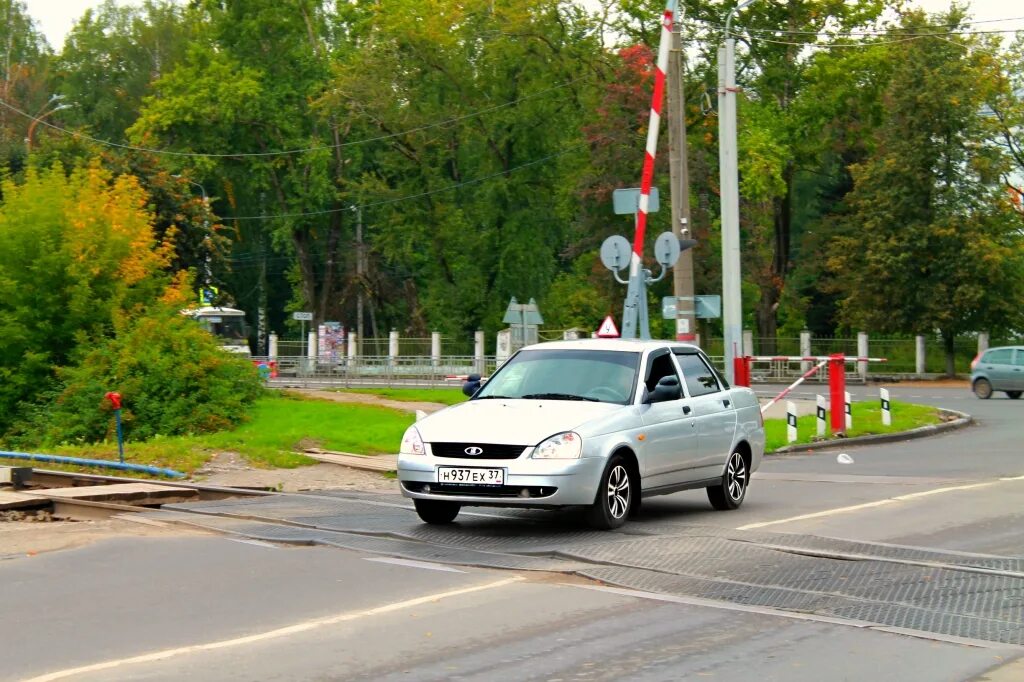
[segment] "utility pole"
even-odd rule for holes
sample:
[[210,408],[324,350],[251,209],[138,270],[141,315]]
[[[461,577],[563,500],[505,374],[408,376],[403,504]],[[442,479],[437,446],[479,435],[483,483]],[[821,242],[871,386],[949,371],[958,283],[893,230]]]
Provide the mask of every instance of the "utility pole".
[[362,343],[364,336],[364,296],[363,292],[364,286],[364,253],[363,232],[362,211],[362,207],[354,207],[357,214],[356,234],[357,250],[357,333],[358,343]]
[[722,241],[722,255],[724,351],[726,379],[731,383],[735,382],[734,359],[742,354],[742,310],[740,257],[738,165],[736,114],[735,41],[730,35],[731,22],[734,15],[755,0],[745,0],[730,11],[725,22],[725,43],[718,51],[718,106],[719,127]]
[[[684,57],[681,46],[681,28],[678,23],[673,28],[671,38],[671,49],[667,75],[668,89],[671,222],[673,232],[679,239],[690,239],[690,205],[685,100],[683,85],[682,61]],[[676,340],[690,342],[696,340],[693,255],[692,250],[685,249],[674,267],[673,280],[673,293],[677,300]]]

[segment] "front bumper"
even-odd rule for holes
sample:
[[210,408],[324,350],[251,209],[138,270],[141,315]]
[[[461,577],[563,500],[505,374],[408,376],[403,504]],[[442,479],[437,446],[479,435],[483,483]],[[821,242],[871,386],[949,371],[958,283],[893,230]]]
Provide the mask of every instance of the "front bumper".
[[[397,472],[403,496],[414,499],[444,500],[472,506],[557,507],[570,506],[589,506],[594,502],[603,472],[605,461],[599,457],[568,460],[535,460],[525,456],[515,460],[495,459],[488,460],[434,457],[430,455],[400,455]],[[436,470],[438,466],[449,466],[479,468],[500,468],[505,470],[505,485],[498,487],[439,485]],[[429,486],[430,492],[423,491],[423,486]]]

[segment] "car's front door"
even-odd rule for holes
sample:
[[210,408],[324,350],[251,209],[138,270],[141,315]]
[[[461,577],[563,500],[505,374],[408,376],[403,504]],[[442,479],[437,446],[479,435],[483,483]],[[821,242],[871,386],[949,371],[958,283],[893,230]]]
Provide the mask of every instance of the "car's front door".
[[979,364],[988,376],[993,389],[998,391],[1013,390],[1015,373],[1013,363],[1014,348],[999,348],[987,350]]
[[696,465],[698,444],[697,430],[692,407],[682,396],[680,379],[670,351],[666,348],[650,353],[645,367],[644,384],[649,395],[653,395],[658,382],[664,377],[674,377],[680,387],[679,394],[666,400],[646,403],[639,407],[643,424],[643,488],[647,489],[676,484],[690,478],[686,471]]
[[726,389],[717,374],[700,354],[689,349],[675,349],[674,353],[682,373],[690,404],[697,420],[699,458],[696,463],[702,475],[714,476],[721,472],[731,452],[737,422],[735,407],[731,402],[730,392]]

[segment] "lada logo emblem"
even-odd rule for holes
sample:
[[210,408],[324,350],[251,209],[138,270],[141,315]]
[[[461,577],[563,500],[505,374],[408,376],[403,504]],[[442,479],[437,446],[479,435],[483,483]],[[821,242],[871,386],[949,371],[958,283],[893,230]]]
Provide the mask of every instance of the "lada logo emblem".
[[483,448],[476,446],[471,446],[464,449],[465,454],[471,456],[475,456],[479,455],[483,453]]

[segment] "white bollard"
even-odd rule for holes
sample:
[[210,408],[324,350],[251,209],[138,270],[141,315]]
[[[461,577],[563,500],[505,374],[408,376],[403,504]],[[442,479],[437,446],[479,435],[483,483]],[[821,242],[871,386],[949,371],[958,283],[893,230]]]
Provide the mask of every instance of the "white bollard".
[[743,355],[747,356],[751,356],[755,355],[754,349],[753,334],[753,330],[743,330],[742,337]]
[[474,371],[482,376],[484,374],[485,356],[485,332],[477,330],[474,334]]
[[796,405],[791,401],[787,401],[786,406],[787,434],[787,443],[794,443],[798,439]]
[[852,412],[852,404],[851,395],[848,391],[844,393],[845,427],[848,430],[852,429],[853,425]]
[[827,413],[827,405],[825,397],[821,395],[816,395],[816,414],[817,434],[820,438],[826,436]]
[[915,336],[915,370],[918,375],[923,375],[926,370],[926,341],[925,336],[921,335]]
[[[865,332],[858,332],[857,339],[857,353],[860,358],[867,358],[869,355],[869,335]],[[860,379],[863,383],[867,381],[868,367],[868,362],[857,362],[857,372]]]
[[431,361],[433,367],[437,367],[440,365],[441,351],[441,333],[436,331],[431,333]]
[[277,360],[278,352],[278,337],[276,333],[270,333],[269,337],[268,356],[268,360]]
[[889,391],[883,388],[880,390],[882,425],[891,426],[891,411]]
[[[805,330],[800,332],[799,348],[801,357],[807,357],[811,355],[811,331]],[[803,361],[801,364],[801,373],[805,373],[808,372],[811,366],[811,362],[807,361]]]
[[358,346],[359,340],[357,332],[349,332],[347,341],[348,345],[347,349],[348,361],[348,366],[354,366],[356,363],[358,355]]
[[389,341],[388,350],[389,364],[393,365],[399,354],[399,333],[396,329],[389,332]]

